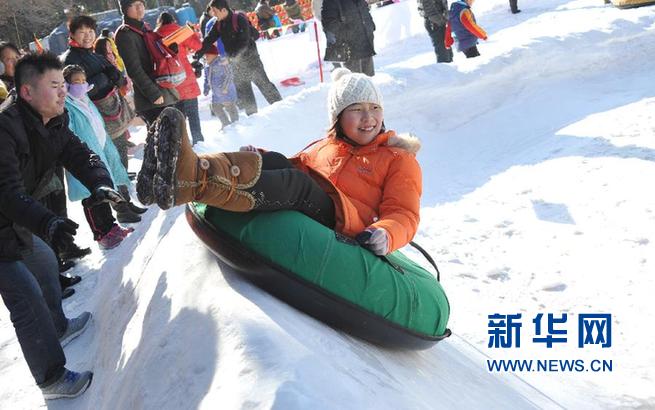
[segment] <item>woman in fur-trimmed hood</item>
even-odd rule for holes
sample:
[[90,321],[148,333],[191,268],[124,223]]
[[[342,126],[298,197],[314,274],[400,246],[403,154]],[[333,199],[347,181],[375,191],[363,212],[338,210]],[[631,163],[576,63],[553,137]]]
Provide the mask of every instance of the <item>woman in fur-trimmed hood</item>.
[[183,115],[175,109],[167,109],[160,115],[155,131],[155,142],[147,141],[137,189],[142,204],[156,202],[164,210],[193,200],[227,210],[240,212],[290,209],[299,211],[321,223],[357,241],[376,255],[385,255],[409,244],[418,228],[422,180],[420,167],[415,157],[420,145],[417,138],[385,130],[382,96],[370,77],[341,68],[332,72],[333,83],[328,94],[328,113],[331,127],[327,136],[311,145],[294,157],[288,158],[278,152],[269,152],[249,146],[238,152],[201,154],[193,153],[186,134]]
[[[421,170],[415,156],[421,146],[418,138],[385,129],[383,119],[382,96],[369,77],[362,74],[351,73],[346,69],[337,69],[333,74],[333,84],[328,97],[329,120],[332,126],[327,137],[312,145],[308,152],[302,152],[290,160],[298,168],[309,173],[332,199],[335,205],[335,229],[348,236],[355,237],[360,233],[367,230],[371,232],[373,238],[386,236],[386,248],[382,255],[399,249],[411,241],[418,227],[422,179]],[[380,245],[382,250],[385,241],[382,237]]]

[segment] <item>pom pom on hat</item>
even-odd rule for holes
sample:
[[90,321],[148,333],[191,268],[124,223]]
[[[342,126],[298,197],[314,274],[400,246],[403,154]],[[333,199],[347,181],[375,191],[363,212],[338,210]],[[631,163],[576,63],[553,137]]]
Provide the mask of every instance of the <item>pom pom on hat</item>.
[[332,71],[331,76],[332,82],[336,82],[340,79],[346,75],[350,74],[354,74],[348,69],[343,67],[339,67]]
[[338,115],[347,107],[352,104],[359,103],[373,103],[382,106],[383,102],[381,93],[372,81],[371,77],[360,73],[353,73],[349,70],[345,68],[337,68],[331,73],[332,84],[328,94],[328,114],[330,126],[332,126],[336,123]]

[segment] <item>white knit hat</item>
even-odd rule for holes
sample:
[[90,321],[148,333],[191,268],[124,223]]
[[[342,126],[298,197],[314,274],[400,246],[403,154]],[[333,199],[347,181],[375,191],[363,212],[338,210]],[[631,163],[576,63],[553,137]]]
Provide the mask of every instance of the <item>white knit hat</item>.
[[364,74],[354,73],[345,68],[338,68],[331,73],[332,81],[332,85],[328,94],[328,115],[331,127],[336,123],[338,115],[348,106],[355,103],[373,103],[382,107],[383,102],[381,93],[368,76]]

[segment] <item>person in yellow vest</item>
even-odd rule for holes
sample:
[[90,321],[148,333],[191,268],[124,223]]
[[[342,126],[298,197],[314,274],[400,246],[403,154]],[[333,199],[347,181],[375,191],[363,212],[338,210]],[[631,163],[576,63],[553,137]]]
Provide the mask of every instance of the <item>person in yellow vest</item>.
[[[8,92],[7,88],[2,80],[0,80],[0,103],[4,101],[8,96]],[[0,67],[0,71],[4,70],[4,66]]]
[[105,37],[101,36],[96,39],[94,43],[94,52],[105,57],[113,65],[120,71],[125,79],[125,83],[119,87],[120,94],[124,97],[132,91],[132,83],[127,74],[126,70],[125,70],[123,61],[117,51],[115,43],[111,37]]
[[100,38],[106,38],[110,44],[112,52],[115,57],[115,64],[119,70],[125,73],[125,66],[123,61],[119,53],[112,34],[109,29],[102,29]]

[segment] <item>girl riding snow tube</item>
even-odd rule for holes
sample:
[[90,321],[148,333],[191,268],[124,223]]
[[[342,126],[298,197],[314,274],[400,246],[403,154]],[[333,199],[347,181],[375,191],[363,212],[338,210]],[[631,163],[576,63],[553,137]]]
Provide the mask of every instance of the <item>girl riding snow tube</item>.
[[369,76],[338,68],[333,73],[333,82],[328,95],[328,115],[331,125],[327,135],[292,158],[287,158],[279,153],[244,146],[240,152],[196,154],[189,143],[183,114],[171,107],[164,110],[147,138],[142,166],[137,183],[138,199],[145,204],[155,203],[162,209],[195,201],[229,211],[244,212],[253,211],[296,210],[348,237],[357,238],[362,245],[378,255],[385,255],[407,245],[415,235],[419,221],[420,198],[422,189],[421,170],[415,156],[420,147],[419,139],[385,129],[382,95]]

